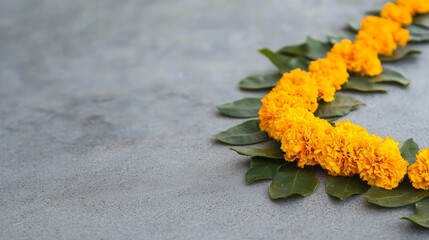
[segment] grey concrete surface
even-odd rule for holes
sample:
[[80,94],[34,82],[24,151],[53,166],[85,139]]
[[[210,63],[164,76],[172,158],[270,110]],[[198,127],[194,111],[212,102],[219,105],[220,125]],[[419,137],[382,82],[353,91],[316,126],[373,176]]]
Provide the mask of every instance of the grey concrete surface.
[[[381,209],[367,204],[361,196],[341,203],[324,194],[325,175],[321,172],[318,190],[311,197],[272,202],[267,195],[267,182],[246,186],[243,177],[249,165],[248,159],[229,151],[227,146],[214,142],[212,135],[240,122],[219,116],[214,105],[261,93],[240,92],[237,87],[238,80],[249,74],[268,71],[274,69],[256,50],[263,47],[276,49],[284,45],[302,42],[308,34],[322,39],[328,33],[340,30],[349,19],[359,17],[367,10],[380,7],[384,1],[364,0],[273,0],[261,1],[191,0],[169,1],[141,0],[72,0],[0,0],[0,239],[426,239],[429,232],[398,218],[411,214],[413,208]],[[390,135],[399,142],[412,137],[423,147],[429,147],[428,45],[417,45],[424,53],[392,66],[407,75],[413,82],[409,88],[394,88],[387,94],[356,95],[368,105],[348,116],[351,120],[382,136]]]

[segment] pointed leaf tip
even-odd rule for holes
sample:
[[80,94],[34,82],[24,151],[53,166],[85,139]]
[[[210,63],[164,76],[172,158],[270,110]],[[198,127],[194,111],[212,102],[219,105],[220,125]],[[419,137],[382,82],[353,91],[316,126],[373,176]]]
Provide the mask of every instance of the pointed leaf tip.
[[255,120],[249,120],[243,123],[228,129],[228,130],[219,133],[215,135],[216,139],[224,143],[232,145],[247,145],[255,143],[263,142],[269,140],[269,138],[267,134],[259,129],[259,120],[253,119]]
[[270,89],[274,87],[279,79],[282,77],[281,73],[276,73],[272,74],[260,75],[255,75],[249,76],[239,81],[239,87],[244,90],[257,90]]
[[428,198],[416,203],[415,206],[416,210],[415,213],[406,217],[402,217],[402,219],[408,220],[422,227],[429,228],[429,198]]
[[305,58],[301,57],[293,57],[287,56],[274,52],[269,49],[263,48],[265,49],[260,49],[259,52],[269,59],[281,72],[288,72],[294,69],[299,68],[306,70],[308,66],[308,62]]
[[258,116],[258,112],[262,105],[261,100],[260,98],[246,98],[231,102],[217,106],[217,109],[223,114],[227,116],[239,118],[245,118],[256,117]]
[[265,147],[261,148],[230,148],[230,150],[232,150],[236,152],[241,155],[255,157],[263,157],[275,159],[283,159],[284,152],[280,149],[281,144],[279,142],[272,140]]

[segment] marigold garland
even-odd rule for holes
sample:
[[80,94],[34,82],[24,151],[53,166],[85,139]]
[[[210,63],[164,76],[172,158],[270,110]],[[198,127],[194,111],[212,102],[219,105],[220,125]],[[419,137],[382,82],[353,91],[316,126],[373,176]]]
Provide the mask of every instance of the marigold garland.
[[421,151],[417,157],[417,162],[408,167],[408,162],[402,158],[399,150],[398,143],[389,137],[385,139],[367,132],[364,128],[347,121],[340,122],[333,126],[327,121],[314,116],[319,100],[330,102],[334,100],[336,91],[346,82],[349,76],[348,71],[362,75],[373,76],[380,74],[383,70],[378,54],[391,55],[400,46],[405,46],[410,39],[409,31],[401,27],[411,23],[413,14],[429,13],[429,1],[421,0],[398,0],[394,3],[386,3],[381,12],[381,17],[367,16],[361,22],[361,28],[358,32],[354,42],[345,39],[334,45],[324,58],[318,59],[310,63],[308,72],[300,69],[296,69],[284,74],[278,82],[275,88],[262,99],[262,106],[259,111],[260,129],[267,132],[270,137],[281,142],[281,148],[285,153],[285,161],[296,161],[299,167],[319,165],[328,171],[328,174],[336,176],[352,176],[357,174],[370,185],[392,190],[403,180],[408,168],[410,180],[415,188],[429,189],[429,149]]

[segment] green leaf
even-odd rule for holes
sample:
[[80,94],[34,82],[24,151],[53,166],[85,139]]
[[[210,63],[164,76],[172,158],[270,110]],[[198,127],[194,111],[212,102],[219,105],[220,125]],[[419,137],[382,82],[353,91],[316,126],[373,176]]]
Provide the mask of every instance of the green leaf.
[[286,164],[285,160],[260,157],[253,157],[251,160],[251,165],[249,170],[247,171],[246,176],[246,184],[249,184],[259,180],[272,179],[273,179],[276,173],[280,167]]
[[289,65],[289,68],[282,72],[288,72],[295,69],[299,68],[303,70],[307,70],[309,65],[309,61],[302,57],[292,57],[288,65]]
[[255,143],[262,142],[269,140],[269,138],[267,134],[259,129],[259,120],[248,120],[248,121],[233,127],[225,131],[219,133],[215,135],[215,138],[220,141],[232,145],[247,145]]
[[365,14],[365,15],[378,16],[380,15],[380,11],[378,10],[369,10],[371,11],[367,11]]
[[413,24],[416,25],[424,27],[429,28],[429,14],[426,14],[422,15],[415,15],[413,18]]
[[416,54],[420,54],[421,52],[421,51],[414,49],[410,47],[404,46],[406,47],[399,47],[395,50],[391,56],[380,55],[379,57],[382,62],[392,62],[400,60],[410,55]]
[[336,95],[334,101],[329,103],[321,102],[319,104],[318,108],[315,113],[315,116],[326,119],[330,119],[335,120],[345,115],[354,110],[358,109],[363,103],[350,96],[340,95]]
[[255,75],[249,76],[243,79],[239,82],[239,86],[241,89],[248,90],[255,90],[270,89],[274,87],[279,79],[281,78],[282,74],[280,73],[274,73],[276,74],[260,75]]
[[386,92],[389,90],[388,89],[381,87],[377,86],[374,82],[371,81],[371,77],[355,76],[351,76],[353,77],[350,77],[347,83],[343,85],[342,86],[342,90],[350,90],[362,92]]
[[357,32],[360,29],[361,25],[360,20],[358,19],[353,19],[349,21],[348,24],[348,28],[353,31]]
[[300,168],[293,164],[289,164],[280,168],[274,178],[269,188],[269,194],[271,199],[275,199],[286,198],[295,195],[307,196],[314,192],[316,188],[317,184],[317,180],[314,169],[308,168]]
[[416,156],[419,150],[419,147],[417,143],[412,139],[407,139],[402,145],[400,150],[401,152],[402,157],[407,160],[410,164],[413,164],[416,160]]
[[383,207],[399,207],[408,205],[419,201],[424,198],[429,196],[429,191],[420,190],[416,189],[407,181],[403,181],[397,188],[390,190],[375,187],[371,187],[365,195],[365,196],[369,202]]
[[289,46],[284,47],[279,50],[278,53],[286,55],[306,57],[307,59],[314,60],[319,58],[323,58],[325,57],[327,52],[331,49],[332,45],[328,42],[324,42],[310,37],[308,37],[305,43],[297,45]]
[[383,68],[383,72],[379,75],[374,77],[371,77],[370,81],[374,83],[382,83],[386,82],[387,83],[396,83],[405,86],[409,85],[410,81],[406,78],[400,73],[396,71],[387,68]]
[[260,49],[259,52],[265,56],[282,72],[288,72],[294,69],[299,68],[306,70],[308,66],[308,62],[305,58],[301,57],[293,57],[282,55],[278,53],[276,53],[268,49]]
[[402,219],[405,219],[415,223],[423,227],[428,228],[429,228],[429,199],[425,199],[415,204],[416,209],[415,214],[413,214],[407,217],[402,217]]
[[429,41],[429,28],[419,25],[411,24],[413,25],[406,26],[406,27],[410,32],[411,39],[410,42],[425,42]]
[[364,182],[357,176],[352,177],[332,176],[329,175],[326,182],[326,193],[341,200],[344,200],[348,198],[353,195],[366,193],[365,192],[369,189],[369,185]]
[[256,117],[258,116],[258,112],[262,105],[261,100],[260,98],[245,98],[243,99],[228,103],[217,106],[217,108],[221,113],[231,117],[244,118],[252,117]]
[[348,39],[353,41],[355,37],[356,34],[351,32],[341,32],[343,33],[338,33],[329,35],[329,41],[331,44],[335,44],[340,42],[344,39]]
[[283,152],[280,147],[282,145],[278,142],[273,140],[264,148],[243,148],[245,149],[230,148],[230,150],[232,150],[238,153],[238,154],[247,156],[256,157],[256,156],[269,158],[276,159],[283,159],[284,152]]

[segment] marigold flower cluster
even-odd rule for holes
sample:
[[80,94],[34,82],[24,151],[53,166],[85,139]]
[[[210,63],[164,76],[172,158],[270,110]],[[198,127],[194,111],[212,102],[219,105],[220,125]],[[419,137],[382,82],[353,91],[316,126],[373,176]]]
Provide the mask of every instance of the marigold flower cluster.
[[410,39],[410,32],[401,26],[411,24],[413,15],[425,13],[429,13],[429,1],[419,0],[397,0],[396,3],[386,3],[380,13],[380,17],[376,16],[366,16],[361,22],[361,28],[357,34],[354,42],[348,40],[344,40],[339,43],[335,44],[327,56],[335,56],[343,58],[349,71],[358,73],[362,75],[374,76],[380,74],[382,71],[381,63],[378,57],[378,54],[390,56],[400,46],[405,46]]
[[425,149],[419,151],[416,157],[416,162],[408,167],[408,176],[414,188],[420,189],[429,190],[429,149]]
[[396,0],[396,4],[404,7],[408,9],[411,14],[422,14],[429,13],[429,2],[426,0]]
[[397,47],[406,45],[410,38],[409,32],[401,26],[411,24],[413,15],[429,12],[429,0],[398,0],[394,3],[387,3],[380,12],[381,17],[367,16],[362,20],[360,29],[354,42],[348,40],[344,40],[334,45],[324,58],[315,60],[310,63],[308,71],[296,69],[282,75],[276,86],[262,100],[262,106],[259,112],[260,129],[267,132],[271,138],[281,142],[281,149],[285,152],[284,157],[286,161],[296,162],[299,167],[319,165],[331,175],[340,176],[352,176],[357,174],[370,185],[390,189],[395,188],[402,181],[408,170],[410,179],[416,188],[429,189],[429,150],[420,152],[416,163],[408,167],[408,162],[402,158],[399,150],[398,143],[389,137],[384,138],[368,133],[366,129],[348,121],[342,121],[332,126],[328,121],[315,117],[313,113],[318,109],[318,101],[330,102],[334,100],[335,94],[347,80],[349,76],[348,71],[370,76],[378,75],[383,71],[378,54],[391,55]]

